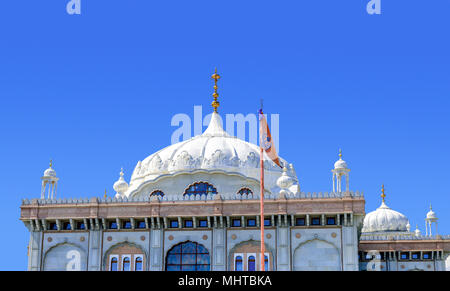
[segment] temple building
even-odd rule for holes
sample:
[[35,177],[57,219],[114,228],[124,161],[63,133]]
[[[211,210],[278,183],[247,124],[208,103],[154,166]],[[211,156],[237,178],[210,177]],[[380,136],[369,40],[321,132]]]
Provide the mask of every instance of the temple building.
[[[426,218],[426,231],[423,236],[418,229],[412,231],[407,217],[387,206],[383,187],[380,208],[366,214],[363,192],[349,190],[350,170],[341,153],[332,170],[332,192],[303,193],[293,164],[281,158],[282,169],[266,156],[264,164],[264,220],[260,219],[260,147],[232,136],[223,129],[218,109],[217,80],[221,77],[215,72],[213,111],[209,126],[202,134],[162,149],[137,162],[129,183],[125,180],[123,168],[113,186],[116,193],[114,197],[66,198],[62,199],[57,197],[57,184],[61,183],[51,163],[42,178],[41,198],[31,197],[22,200],[20,219],[30,232],[28,251],[28,270],[76,270],[135,271],[188,270],[247,271],[260,270],[264,258],[265,270],[305,270],[358,271],[362,270],[395,271],[417,270],[434,271],[449,269],[450,236],[439,235],[437,231],[437,216],[431,209]],[[265,253],[260,253],[260,226],[264,223]]]

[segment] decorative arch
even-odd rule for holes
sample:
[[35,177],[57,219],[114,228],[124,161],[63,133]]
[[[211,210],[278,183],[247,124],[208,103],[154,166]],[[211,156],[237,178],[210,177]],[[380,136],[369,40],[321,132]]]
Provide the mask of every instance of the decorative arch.
[[164,192],[162,190],[156,189],[158,190],[153,190],[149,196],[150,197],[154,196],[158,196],[162,198],[163,197],[165,196]]
[[338,271],[342,270],[340,255],[339,249],[332,243],[327,241],[315,238],[316,239],[308,240],[298,245],[294,251],[293,260],[293,265],[294,271]]
[[204,245],[189,240],[176,244],[166,253],[165,268],[166,271],[209,271],[211,267],[211,263],[210,254],[208,250]]
[[130,266],[135,266],[135,259],[141,256],[143,263],[142,261],[143,270],[146,270],[147,261],[148,255],[146,251],[139,245],[132,242],[124,241],[113,245],[106,251],[103,257],[102,269],[106,271],[109,270],[110,256],[116,256],[119,262],[118,266],[118,270],[122,270],[122,263],[123,259],[120,255],[131,255],[131,259]]
[[210,183],[201,181],[202,182],[196,182],[188,186],[184,191],[183,196],[200,195],[206,195],[211,194],[213,195],[218,194],[216,187],[211,184]]
[[[243,270],[248,270],[248,264],[250,256],[254,256],[256,261],[256,270],[261,270],[260,261],[261,263],[260,252],[261,242],[251,239],[249,240],[243,241],[235,245],[230,251],[228,257],[228,270],[235,271],[236,265],[235,258],[241,256],[243,264],[242,266]],[[275,261],[274,250],[270,246],[265,243],[265,250],[266,256],[268,253],[268,262],[267,266],[269,271],[275,271]]]
[[85,252],[82,247],[78,245],[73,243],[63,242],[64,243],[59,243],[49,248],[45,253],[43,263],[43,270],[48,271],[63,271],[78,270],[83,271],[87,270],[87,257]]
[[252,188],[251,190],[249,187],[243,187],[239,189],[237,193],[237,194],[244,195],[244,194],[248,195],[253,194]]

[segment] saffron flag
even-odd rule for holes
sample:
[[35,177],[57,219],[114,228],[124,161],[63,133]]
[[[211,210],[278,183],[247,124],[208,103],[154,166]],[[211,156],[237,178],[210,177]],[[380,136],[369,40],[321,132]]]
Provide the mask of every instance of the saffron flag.
[[282,168],[280,161],[275,148],[265,116],[262,111],[262,109],[261,108],[259,112],[260,130],[260,146],[266,153],[269,158],[276,164],[280,167]]

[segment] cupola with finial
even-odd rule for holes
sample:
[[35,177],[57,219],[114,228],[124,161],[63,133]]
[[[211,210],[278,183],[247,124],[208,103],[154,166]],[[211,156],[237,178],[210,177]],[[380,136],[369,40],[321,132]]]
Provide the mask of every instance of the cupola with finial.
[[124,177],[123,168],[121,168],[120,175],[119,179],[114,183],[113,188],[117,193],[116,193],[115,197],[118,198],[122,196],[124,196],[124,194],[128,189],[129,186],[128,183],[124,180],[123,175]]
[[348,168],[347,163],[343,160],[342,159],[342,152],[343,151],[339,150],[339,160],[335,162],[334,167],[332,171],[333,175],[332,174],[333,184],[333,192],[343,192],[343,186],[342,188],[343,181],[344,176],[345,178],[345,191],[349,192],[349,175],[350,169]]
[[52,160],[50,160],[49,168],[44,171],[44,175],[41,178],[42,182],[41,187],[41,199],[45,199],[45,192],[48,191],[47,199],[52,199],[56,198],[57,187],[57,183],[59,179],[58,177],[57,179],[56,173],[52,166],[53,166]]

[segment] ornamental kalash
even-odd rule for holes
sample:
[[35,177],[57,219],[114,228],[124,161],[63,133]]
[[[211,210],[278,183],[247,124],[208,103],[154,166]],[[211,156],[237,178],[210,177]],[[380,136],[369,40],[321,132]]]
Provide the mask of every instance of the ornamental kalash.
[[[229,135],[222,127],[218,109],[217,81],[221,77],[216,73],[212,76],[214,80],[213,111],[209,126],[202,134],[162,149],[137,162],[129,183],[125,180],[123,169],[113,187],[116,192],[115,197],[57,198],[57,185],[60,181],[51,163],[42,177],[41,198],[22,199],[20,219],[30,232],[28,251],[28,270],[159,271],[163,270],[232,271],[274,270],[313,271],[323,270],[336,271],[356,271],[360,270],[399,271],[416,270],[437,271],[449,269],[450,236],[439,235],[437,231],[438,218],[431,208],[425,217],[426,226],[425,235],[418,229],[412,230],[408,218],[387,205],[383,186],[380,208],[366,214],[363,192],[349,190],[349,167],[340,154],[332,170],[332,192],[303,193],[294,166],[280,157],[279,166],[264,153],[264,216],[260,217],[260,147]],[[264,227],[263,237],[259,229],[262,223]],[[260,253],[262,237],[264,254]]]

